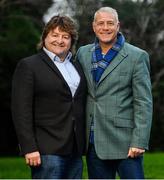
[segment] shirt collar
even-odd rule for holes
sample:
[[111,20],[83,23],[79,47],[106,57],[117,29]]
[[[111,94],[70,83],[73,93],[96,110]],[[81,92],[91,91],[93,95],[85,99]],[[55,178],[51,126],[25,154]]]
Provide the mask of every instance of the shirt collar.
[[66,63],[70,61],[72,57],[72,53],[69,51],[64,61],[60,61],[62,60],[55,54],[48,50],[44,47],[43,48],[43,49],[48,56],[49,56],[52,61],[56,61],[62,63]]

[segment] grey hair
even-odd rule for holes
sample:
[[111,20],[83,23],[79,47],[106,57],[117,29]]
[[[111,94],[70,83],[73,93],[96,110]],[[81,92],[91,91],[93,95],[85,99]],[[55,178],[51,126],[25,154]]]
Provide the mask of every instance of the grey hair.
[[94,20],[93,21],[97,20],[96,19],[97,14],[101,12],[103,12],[112,13],[115,17],[117,22],[119,22],[118,15],[117,11],[115,11],[117,10],[110,7],[102,7],[96,11],[94,15]]

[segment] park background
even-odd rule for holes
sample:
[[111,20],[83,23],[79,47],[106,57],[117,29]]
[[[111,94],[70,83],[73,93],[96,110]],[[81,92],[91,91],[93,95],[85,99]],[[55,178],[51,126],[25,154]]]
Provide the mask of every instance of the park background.
[[[22,158],[18,158],[19,154],[18,144],[12,120],[10,107],[11,93],[11,86],[12,76],[17,63],[21,58],[32,55],[37,52],[36,45],[39,41],[41,33],[45,23],[47,22],[52,15],[63,14],[71,16],[77,23],[79,33],[79,37],[76,48],[94,41],[94,35],[91,24],[93,19],[94,12],[99,8],[103,6],[110,6],[117,9],[121,25],[121,31],[125,36],[127,41],[134,45],[146,50],[150,54],[152,89],[154,105],[153,108],[153,118],[150,142],[150,148],[149,153],[146,153],[145,160],[145,164],[146,178],[164,178],[164,174],[163,170],[164,164],[164,90],[164,0],[0,0],[0,124],[0,178],[29,178],[29,168],[25,166],[25,162]],[[84,178],[88,177],[87,176],[84,171]],[[18,173],[16,170],[18,167]]]

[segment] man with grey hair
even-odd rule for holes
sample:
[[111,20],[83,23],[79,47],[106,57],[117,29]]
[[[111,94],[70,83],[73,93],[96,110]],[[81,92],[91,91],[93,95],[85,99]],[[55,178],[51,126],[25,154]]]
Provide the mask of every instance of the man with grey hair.
[[114,179],[117,172],[121,179],[143,179],[144,175],[142,163],[143,159],[143,154],[148,147],[148,144],[150,135],[152,116],[152,100],[150,72],[149,56],[147,52],[126,42],[124,37],[119,30],[120,26],[117,13],[115,9],[108,7],[102,7],[95,13],[93,23],[93,29],[96,36],[96,39],[94,43],[81,47],[77,53],[77,60],[80,61],[86,77],[88,85],[88,92],[86,112],[87,124],[86,122],[87,136],[87,161],[89,178],[94,179]]

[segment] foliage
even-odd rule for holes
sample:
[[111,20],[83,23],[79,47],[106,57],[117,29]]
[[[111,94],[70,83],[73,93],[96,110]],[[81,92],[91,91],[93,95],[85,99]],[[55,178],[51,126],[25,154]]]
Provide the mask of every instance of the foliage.
[[[0,153],[6,154],[15,153],[17,147],[14,151],[10,146],[16,143],[15,133],[13,127],[11,119],[10,105],[11,87],[11,82],[13,73],[16,65],[19,60],[24,57],[29,56],[36,52],[36,45],[40,39],[41,29],[43,25],[42,17],[46,8],[50,7],[51,1],[49,0],[45,3],[42,3],[38,9],[36,2],[42,2],[37,0],[35,2],[27,0],[4,0],[0,2],[0,33],[1,31],[0,38],[0,102],[1,100],[0,109],[0,115],[4,126],[1,126],[0,130],[1,134],[0,138],[2,143],[0,145],[0,149],[1,149]],[[4,141],[4,139],[8,140],[10,141]],[[14,143],[10,142],[14,140]]]
[[[77,45],[77,49],[80,45],[82,45],[93,42],[94,36],[92,29],[92,22],[94,13],[97,9],[97,8],[101,7],[102,4],[101,1],[97,0],[76,0],[76,2],[74,0],[74,3],[76,3],[76,7],[75,17],[73,17],[77,20],[79,27],[79,37]],[[71,3],[71,0],[67,0],[70,1]]]

